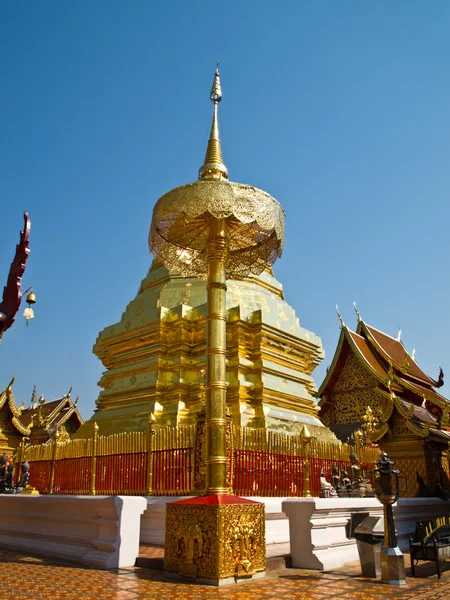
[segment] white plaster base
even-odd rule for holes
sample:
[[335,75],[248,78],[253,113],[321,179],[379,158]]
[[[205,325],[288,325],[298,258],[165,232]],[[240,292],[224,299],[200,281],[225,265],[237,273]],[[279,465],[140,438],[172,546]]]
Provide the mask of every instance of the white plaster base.
[[310,498],[290,498],[283,501],[282,508],[289,519],[291,559],[293,568],[302,568],[324,570],[330,570],[340,567],[346,563],[358,561],[358,553],[355,540],[346,538],[346,527],[352,512],[369,512],[373,515],[382,515],[382,506],[376,498],[344,498],[332,499]]
[[[331,499],[309,498],[290,498],[283,501],[282,507],[289,519],[290,539],[290,549],[293,567],[326,570],[338,568],[349,562],[358,561],[358,554],[355,540],[346,538],[346,527],[352,512],[368,512],[372,515],[383,515],[383,507],[376,498],[345,498]],[[416,521],[430,519],[442,516],[450,516],[450,503],[436,498],[401,498],[394,506],[394,515],[398,538],[398,544],[403,553],[409,551],[408,537],[415,532]]]
[[[280,550],[278,554],[284,554],[286,549],[285,545],[289,543],[289,522],[287,517],[282,510],[282,506],[283,498],[248,497],[252,500],[265,503],[266,525],[266,542],[268,555],[273,556],[277,555],[276,545],[280,543]],[[162,496],[152,496],[146,498],[147,502],[147,508],[142,516],[141,523],[141,535],[140,539],[141,543],[153,544],[163,546],[165,533],[165,507],[167,503],[175,501],[186,497]]]
[[5,516],[0,521],[0,547],[66,559],[100,569],[111,569],[134,566],[139,550],[140,516],[146,508],[146,498],[127,496],[62,496],[0,495],[0,513]]

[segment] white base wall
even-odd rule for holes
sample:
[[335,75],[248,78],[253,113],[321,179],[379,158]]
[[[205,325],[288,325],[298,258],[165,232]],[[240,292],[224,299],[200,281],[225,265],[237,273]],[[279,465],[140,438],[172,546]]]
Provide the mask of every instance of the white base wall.
[[47,496],[19,495],[0,495],[0,513],[4,516],[0,521],[0,547],[26,552],[30,551],[38,554],[65,559],[100,569],[111,569],[134,566],[139,550],[140,517],[147,505],[145,498],[128,496]]
[[358,553],[355,540],[346,538],[346,527],[352,512],[369,512],[373,515],[382,515],[383,507],[376,498],[338,498],[332,499],[310,498],[290,498],[283,501],[282,508],[289,519],[291,559],[293,568],[302,568],[324,570],[329,570],[337,568],[348,562],[358,561]]
[[[141,534],[140,539],[141,543],[154,544],[163,546],[165,533],[165,508],[166,504],[186,497],[163,496],[159,497],[156,496],[146,497],[147,503],[147,508],[142,516],[141,523]],[[266,543],[268,546],[272,544],[284,544],[289,543],[289,520],[282,510],[282,506],[283,498],[275,498],[251,497],[250,500],[254,500],[265,504],[266,520]]]
[[[178,497],[86,496],[58,496],[0,495],[0,512],[8,517],[0,520],[0,543],[2,547],[63,558],[101,569],[109,569],[134,566],[139,550],[139,542],[164,545],[166,503],[176,501]],[[269,557],[286,553],[286,545],[289,541],[293,567],[329,570],[359,560],[355,540],[347,540],[346,527],[352,512],[364,511],[374,515],[382,515],[382,506],[376,498],[334,499],[306,498],[251,498],[264,503],[266,512],[266,538]],[[450,515],[450,503],[436,498],[399,499],[394,509],[400,549],[408,552],[408,536],[414,532],[416,521]]]
[[[352,512],[368,512],[372,515],[383,516],[383,507],[376,498],[343,498],[331,499],[309,498],[289,498],[283,501],[282,508],[289,520],[292,567],[325,570],[329,570],[341,567],[346,563],[358,560],[356,540],[346,538],[346,527]],[[417,521],[435,518],[441,516],[450,516],[450,503],[436,498],[405,498],[398,501],[394,506],[394,515],[398,537],[399,546],[403,552],[409,552],[409,536],[414,533]]]

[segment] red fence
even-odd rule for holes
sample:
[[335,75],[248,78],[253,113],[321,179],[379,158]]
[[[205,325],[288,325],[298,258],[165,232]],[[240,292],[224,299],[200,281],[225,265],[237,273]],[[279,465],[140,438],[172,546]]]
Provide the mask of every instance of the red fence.
[[55,461],[54,472],[54,481],[53,494],[90,494],[91,470],[91,457],[81,457],[79,458],[72,458]]
[[233,490],[235,494],[246,496],[303,496],[303,458],[299,456],[290,456],[265,452],[245,450],[234,450],[234,473]]
[[[233,490],[235,494],[244,496],[293,497],[302,497],[304,493],[304,476],[303,457],[246,450],[234,450],[234,471]],[[328,482],[332,483],[332,468],[335,464],[338,468],[340,474],[342,470],[350,472],[350,461],[328,459],[309,457],[309,468],[310,490],[312,496],[320,496],[320,475],[323,471]],[[363,463],[362,466],[364,477],[372,481],[370,471],[373,467],[372,463]]]
[[[148,453],[142,452],[117,455],[97,456],[95,463],[95,482],[92,481],[92,457],[82,457],[54,460],[54,477],[53,494],[78,494],[82,495],[91,493],[91,485],[95,485],[96,495],[111,495],[115,494],[130,495],[146,495],[147,485]],[[193,448],[156,451],[152,452],[153,482],[153,495],[189,495],[192,490],[193,456]],[[41,493],[50,493],[52,461],[32,461],[30,467],[30,485],[36,488]]]
[[42,493],[49,493],[50,489],[50,481],[52,461],[48,460],[41,461],[32,461],[32,468],[30,468],[30,480],[29,484],[37,489]]
[[193,448],[187,448],[183,449],[161,450],[153,452],[153,495],[189,495],[192,490],[193,456]]
[[96,460],[96,476],[95,485],[96,493],[100,495],[126,494],[131,495],[145,494],[147,477],[147,453],[130,453],[132,454],[102,456],[98,456]]

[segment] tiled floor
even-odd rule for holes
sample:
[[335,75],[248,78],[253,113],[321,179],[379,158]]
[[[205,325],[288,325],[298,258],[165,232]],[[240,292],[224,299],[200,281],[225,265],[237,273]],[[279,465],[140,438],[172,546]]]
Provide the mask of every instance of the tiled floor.
[[265,579],[220,589],[211,587],[165,581],[161,572],[138,568],[123,569],[114,572],[94,570],[67,564],[57,560],[32,557],[9,551],[0,550],[2,569],[0,577],[0,599],[56,600],[61,599],[84,600],[118,599],[125,600],[151,599],[158,600],[192,600],[209,599],[232,600],[262,600],[266,599],[289,600],[389,600],[399,598],[403,600],[450,600],[450,561],[441,581],[437,580],[431,564],[422,563],[418,570],[419,578],[408,578],[408,585],[397,588],[359,577],[359,565],[352,565],[333,573],[312,572],[295,569],[284,569],[271,573]]

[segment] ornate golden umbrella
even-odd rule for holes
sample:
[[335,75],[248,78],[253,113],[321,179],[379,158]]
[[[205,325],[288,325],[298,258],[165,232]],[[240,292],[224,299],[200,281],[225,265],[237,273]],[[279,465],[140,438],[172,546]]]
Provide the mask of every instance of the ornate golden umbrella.
[[[226,418],[226,278],[240,279],[251,274],[258,275],[282,254],[285,215],[281,205],[267,193],[251,186],[228,181],[228,170],[223,163],[218,124],[218,105],[222,98],[219,73],[217,68],[210,96],[214,106],[213,121],[204,164],[200,169],[198,181],[175,189],[162,196],[155,205],[149,238],[150,251],[168,268],[177,270],[186,276],[207,278],[208,321],[207,325],[206,424],[206,498],[183,501],[167,506],[166,530],[165,569],[197,575],[218,582],[231,575],[248,574],[265,569],[264,510],[263,505],[227,495]],[[219,552],[217,544],[231,544],[230,538],[234,539],[232,552]],[[220,508],[213,518],[208,510]],[[204,547],[210,547],[210,557],[205,554]],[[251,543],[250,536],[260,541]],[[203,538],[210,540],[203,546]],[[220,560],[212,559],[220,555]]]

